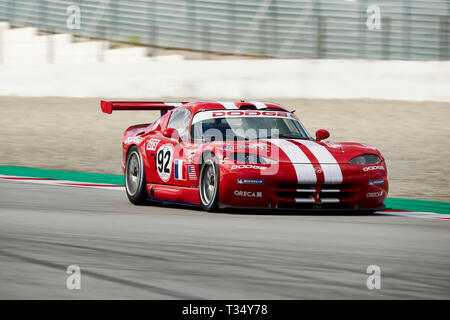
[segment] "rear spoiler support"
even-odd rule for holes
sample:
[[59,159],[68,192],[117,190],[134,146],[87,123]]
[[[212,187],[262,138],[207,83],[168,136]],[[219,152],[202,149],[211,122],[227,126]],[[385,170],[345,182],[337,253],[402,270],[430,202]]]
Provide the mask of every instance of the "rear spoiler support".
[[159,110],[161,111],[161,116],[168,112],[167,111],[180,106],[188,102],[164,102],[142,101],[105,101],[101,100],[101,108],[104,113],[110,114],[114,111],[129,111],[133,110],[137,111],[148,110],[154,111]]

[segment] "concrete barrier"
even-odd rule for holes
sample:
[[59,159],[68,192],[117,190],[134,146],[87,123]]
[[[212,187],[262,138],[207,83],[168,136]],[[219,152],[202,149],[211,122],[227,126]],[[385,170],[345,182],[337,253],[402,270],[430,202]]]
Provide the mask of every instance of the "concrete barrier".
[[18,66],[0,65],[0,95],[36,96],[91,97],[115,97],[139,99],[190,97],[203,97],[207,99],[228,98],[233,99],[300,98],[346,99],[359,98],[406,100],[450,101],[450,61],[432,61],[428,62],[408,61],[321,60],[224,60],[202,61],[179,61],[175,59],[167,61],[147,61],[139,63],[100,63],[56,65]]
[[0,22],[0,65],[29,66],[36,66],[48,64],[64,64],[71,65],[90,64],[99,62],[112,63],[123,62],[132,63],[143,62],[151,60],[147,55],[147,48],[143,47],[130,47],[109,49],[110,43],[107,41],[96,40],[96,41],[85,39],[81,41],[74,42],[71,34],[50,34],[40,35],[38,29],[29,27],[23,28],[11,28],[8,22]]

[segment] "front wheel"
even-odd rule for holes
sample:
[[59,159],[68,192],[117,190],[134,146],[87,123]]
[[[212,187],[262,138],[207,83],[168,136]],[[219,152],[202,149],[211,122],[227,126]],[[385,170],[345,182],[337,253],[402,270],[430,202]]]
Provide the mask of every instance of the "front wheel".
[[204,162],[201,168],[200,174],[199,185],[199,189],[201,204],[203,209],[210,212],[218,210],[219,188],[219,169],[217,159],[212,155],[211,155],[204,158]]
[[125,177],[126,191],[128,198],[132,203],[136,205],[143,204],[148,197],[146,189],[145,169],[142,157],[138,147],[136,146],[132,146],[129,151],[127,156],[125,173]]

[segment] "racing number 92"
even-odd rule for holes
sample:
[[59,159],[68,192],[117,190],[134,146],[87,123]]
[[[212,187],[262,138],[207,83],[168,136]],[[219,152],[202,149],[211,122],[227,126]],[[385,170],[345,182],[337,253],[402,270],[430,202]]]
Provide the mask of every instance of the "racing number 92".
[[161,179],[161,180],[166,181],[170,179],[171,173],[173,154],[173,146],[170,144],[166,144],[164,145],[158,149],[156,156],[156,168]]
[[158,159],[157,161],[158,163],[158,171],[166,173],[170,173],[170,169],[168,168],[170,157],[170,151],[168,151],[160,150],[157,155]]

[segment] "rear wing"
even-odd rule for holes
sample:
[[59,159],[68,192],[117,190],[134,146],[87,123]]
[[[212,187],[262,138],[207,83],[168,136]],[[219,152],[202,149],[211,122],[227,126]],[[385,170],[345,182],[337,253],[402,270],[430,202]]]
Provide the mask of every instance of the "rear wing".
[[160,110],[162,116],[169,110],[181,106],[188,102],[159,102],[147,101],[149,102],[141,101],[105,101],[101,100],[101,108],[104,113],[111,114],[113,110],[120,110],[124,111],[133,110],[155,110],[153,111]]

